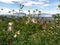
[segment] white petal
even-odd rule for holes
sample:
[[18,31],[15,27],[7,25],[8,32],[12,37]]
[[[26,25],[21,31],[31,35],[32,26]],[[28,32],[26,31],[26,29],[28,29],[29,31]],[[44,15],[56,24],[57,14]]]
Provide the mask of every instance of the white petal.
[[14,37],[15,38],[18,36],[15,34]]
[[19,29],[18,34],[20,34],[20,30]]
[[10,22],[9,21],[8,25],[12,25],[14,23]]

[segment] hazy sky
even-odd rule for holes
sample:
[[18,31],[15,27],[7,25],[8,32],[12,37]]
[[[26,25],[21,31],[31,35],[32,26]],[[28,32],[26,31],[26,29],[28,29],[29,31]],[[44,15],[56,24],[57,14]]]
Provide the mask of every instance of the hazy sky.
[[[19,3],[22,3],[24,6],[23,10],[24,12],[27,13],[27,11],[29,8],[30,10],[35,10],[35,9],[38,9],[41,10],[42,12],[44,12],[44,13],[57,13],[60,12],[59,10],[57,10],[58,7],[57,7],[60,2],[59,2],[59,0],[0,0],[0,9],[3,8],[4,10],[2,12],[7,13],[9,10],[15,9],[15,11],[18,11],[19,8]],[[1,11],[1,10],[0,10]]]

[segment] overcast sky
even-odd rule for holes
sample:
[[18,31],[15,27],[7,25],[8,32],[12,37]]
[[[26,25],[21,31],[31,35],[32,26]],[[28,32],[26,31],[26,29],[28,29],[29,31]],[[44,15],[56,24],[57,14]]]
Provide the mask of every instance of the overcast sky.
[[[27,13],[27,11],[29,8],[30,10],[35,10],[35,9],[38,9],[44,13],[59,13],[60,11],[57,9],[58,7],[57,7],[59,3],[60,3],[59,0],[0,0],[0,9],[3,8],[4,10],[1,13],[3,12],[3,13],[7,13],[9,10],[15,9],[17,12],[19,8],[19,3],[23,4],[24,6],[23,10],[24,12]],[[0,10],[1,11],[1,10]]]

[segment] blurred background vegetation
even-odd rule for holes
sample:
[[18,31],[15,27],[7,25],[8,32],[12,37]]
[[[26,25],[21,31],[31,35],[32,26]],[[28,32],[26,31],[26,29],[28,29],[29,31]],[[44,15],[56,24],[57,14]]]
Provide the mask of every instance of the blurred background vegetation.
[[[60,17],[59,14],[53,15],[54,20],[51,21],[51,20],[46,20],[43,18],[40,19],[40,22],[38,21],[39,18],[34,17],[34,18],[31,17],[29,16],[29,17],[23,16],[23,17],[15,18],[14,16],[11,16],[11,18],[5,17],[4,16],[0,16],[0,45],[60,45]],[[8,23],[11,22],[14,24],[12,25],[12,30],[11,31],[7,31],[9,26]],[[32,19],[36,19],[34,21],[31,21]],[[34,21],[37,21],[35,24]],[[21,31],[19,33],[17,31]],[[14,35],[16,35],[15,38]],[[28,23],[26,23],[27,21]],[[41,22],[43,22],[41,23]],[[20,33],[20,34],[19,34]]]

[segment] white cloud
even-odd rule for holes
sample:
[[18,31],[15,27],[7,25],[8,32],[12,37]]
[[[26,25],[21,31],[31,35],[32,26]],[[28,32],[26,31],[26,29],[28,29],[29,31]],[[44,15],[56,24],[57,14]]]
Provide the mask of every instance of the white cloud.
[[33,4],[36,5],[46,6],[50,6],[51,5],[44,2],[49,2],[49,0],[39,0],[35,1],[29,0],[30,1],[25,0],[24,3],[22,0],[22,3],[26,6],[32,6]]
[[[39,5],[43,7],[43,6],[51,6],[52,5],[44,2],[49,2],[50,0],[37,0],[37,1],[32,1],[32,0],[0,0],[0,2],[7,3],[7,4],[13,4],[14,3],[14,1],[16,2],[19,2],[25,5],[25,6],[32,6],[34,4],[34,5]],[[5,14],[8,13],[9,10],[12,10],[8,8],[4,8],[4,11],[1,11],[1,13],[4,13]],[[24,10],[24,12],[28,14],[28,11],[26,11]],[[48,13],[56,13],[56,12],[52,12],[52,11]],[[15,10],[16,12],[18,12],[18,10]],[[53,4],[52,4],[53,5]],[[44,8],[45,9],[45,8]]]
[[27,2],[22,3],[26,6],[32,6],[33,4],[36,5],[46,6],[50,6],[50,5],[43,2],[38,2],[34,1],[30,1],[28,2]]
[[[7,8],[3,8],[3,9],[2,11],[0,7],[0,14],[13,14],[12,9]],[[16,9],[15,9],[14,13],[18,13],[20,11]],[[28,10],[23,10],[25,11],[21,11],[23,12],[27,14],[28,14]],[[8,12],[11,11],[11,13]]]
[[14,2],[12,1],[19,1],[17,0],[0,0],[0,2],[11,4]]
[[0,9],[0,14],[7,14],[9,10],[10,12],[11,10],[7,8],[3,8],[3,10]]
[[52,11],[49,11],[46,13],[53,14],[59,13],[60,15],[60,10],[56,10]]
[[45,2],[49,2],[49,0],[37,0],[40,1]]
[[43,6],[50,6],[50,4],[43,4]]
[[47,6],[48,6],[50,5],[43,2],[49,2],[49,0],[39,0],[35,1],[29,0],[0,0],[0,2],[6,3],[9,4],[13,4],[15,2],[13,1],[18,2],[24,4],[26,6],[32,6],[33,4],[36,5]]
[[[9,12],[10,10],[12,15],[12,12],[13,14],[12,9],[7,8],[3,8],[3,9],[2,11],[0,7],[0,14],[9,14]],[[17,10],[15,10],[14,13],[19,11]]]
[[[0,8],[0,14],[10,14],[8,12],[13,10],[8,8],[3,8],[3,12]],[[60,13],[60,11],[58,10],[53,10],[55,11],[51,11],[43,12],[44,13],[53,14]],[[29,14],[28,11],[29,9],[25,10],[23,10],[24,13]],[[32,12],[30,12],[32,15],[33,11],[34,10],[29,10]],[[14,11],[15,13],[20,11],[17,10]],[[12,14],[12,13],[11,12],[11,14]]]

